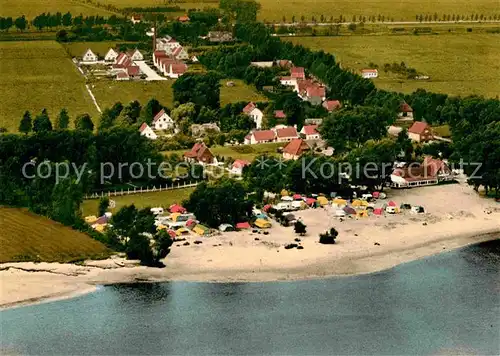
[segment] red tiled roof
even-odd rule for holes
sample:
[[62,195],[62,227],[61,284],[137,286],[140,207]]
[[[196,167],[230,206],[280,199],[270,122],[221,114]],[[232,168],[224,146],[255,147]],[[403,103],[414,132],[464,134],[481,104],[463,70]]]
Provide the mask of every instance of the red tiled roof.
[[287,127],[285,128],[284,128],[276,130],[277,137],[281,138],[285,138],[298,137],[298,135],[295,127]]
[[305,135],[314,135],[318,134],[318,133],[317,129],[318,125],[307,125],[302,127],[305,133]]
[[155,115],[152,122],[153,124],[158,120],[165,114],[165,110],[163,109]]
[[140,68],[137,66],[128,66],[127,69],[127,73],[131,76],[139,76],[140,74]]
[[167,57],[167,55],[165,51],[156,50],[154,53],[154,56],[157,57]]
[[195,143],[191,150],[185,153],[184,154],[185,157],[194,158],[201,160],[201,159],[205,152],[208,152],[212,156],[213,156],[210,151],[206,146],[204,143]]
[[119,78],[129,78],[129,75],[125,72],[119,71],[121,72],[117,73],[116,77]]
[[233,167],[236,168],[242,168],[251,164],[250,162],[245,160],[238,159],[233,162]]
[[413,112],[413,110],[410,105],[405,102],[402,102],[400,106],[400,112],[404,112],[408,113],[409,112]]
[[295,138],[290,141],[283,149],[283,153],[287,153],[296,156],[300,156],[305,151],[309,150],[310,148],[304,140],[299,138]]
[[275,110],[274,112],[274,116],[275,118],[279,118],[283,119],[287,117],[283,110]]
[[256,106],[253,102],[249,102],[251,103],[247,104],[243,110],[244,113],[248,114],[256,108]]
[[307,96],[310,97],[318,97],[322,98],[326,96],[326,92],[325,87],[321,86],[314,84],[316,85],[310,86],[306,89]]
[[253,134],[256,141],[269,141],[274,140],[275,136],[275,132],[272,130],[260,130],[258,131],[254,131]]
[[311,86],[315,85],[315,84],[312,80],[308,79],[306,80],[298,80],[297,83],[299,93],[303,93],[304,92]]
[[374,73],[379,71],[376,69],[364,69],[360,71],[363,73]]
[[281,77],[280,80],[283,81],[288,81],[293,79],[295,79],[290,76],[283,76],[285,77]]
[[451,169],[447,166],[445,162],[439,159],[434,159],[430,156],[426,156],[424,159],[423,165],[426,171],[427,175],[428,176],[432,177],[436,177],[440,171],[444,172],[445,173],[451,173]]
[[172,55],[175,57],[178,56],[183,49],[183,47],[178,47],[176,48],[175,48],[173,52],[172,51]]
[[139,131],[142,132],[149,127],[148,126],[146,123],[143,123],[140,127]]
[[184,74],[187,70],[187,65],[183,63],[172,63],[171,66],[171,72],[174,74]]
[[294,78],[305,78],[305,69],[302,67],[292,67],[291,70],[291,77]]
[[186,22],[190,20],[190,18],[186,15],[182,16],[181,15],[178,19],[178,21],[182,22]]
[[329,111],[330,112],[335,110],[336,109],[340,108],[342,106],[339,100],[328,100],[323,103],[323,107]]
[[426,129],[430,129],[430,127],[428,124],[424,122],[417,121],[413,123],[413,124],[408,130],[409,133],[419,134],[419,135],[423,134]]

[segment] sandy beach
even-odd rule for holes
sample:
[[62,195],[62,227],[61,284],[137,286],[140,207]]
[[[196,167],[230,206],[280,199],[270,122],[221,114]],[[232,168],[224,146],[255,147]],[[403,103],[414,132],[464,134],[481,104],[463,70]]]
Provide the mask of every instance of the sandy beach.
[[[388,192],[388,197],[399,204],[406,203],[424,206],[427,212],[423,215],[407,213],[396,215],[345,220],[341,222],[333,216],[329,208],[311,209],[294,213],[297,217],[301,217],[307,226],[307,236],[299,237],[302,250],[284,248],[285,244],[294,243],[296,237],[292,227],[284,228],[275,223],[269,235],[246,232],[231,232],[212,237],[188,237],[189,246],[183,246],[184,242],[176,242],[165,261],[166,268],[160,269],[137,266],[135,261],[126,261],[118,257],[102,261],[88,261],[80,265],[49,263],[8,263],[0,265],[0,308],[4,308],[44,301],[71,297],[96,290],[97,285],[128,282],[181,280],[190,281],[223,282],[292,280],[369,273],[378,271],[431,255],[500,237],[500,204],[481,197],[465,184],[455,184]],[[336,245],[322,245],[318,243],[318,235],[333,226],[340,232]],[[198,239],[202,244],[193,244]]]

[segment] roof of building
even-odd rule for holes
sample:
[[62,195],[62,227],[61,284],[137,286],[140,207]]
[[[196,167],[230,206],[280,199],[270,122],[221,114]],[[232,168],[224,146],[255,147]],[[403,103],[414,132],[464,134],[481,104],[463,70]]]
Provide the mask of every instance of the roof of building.
[[308,97],[320,97],[322,98],[326,96],[326,90],[324,86],[321,86],[316,84],[306,88],[306,93]]
[[253,132],[253,135],[256,141],[269,141],[274,140],[276,134],[275,133],[273,130],[259,130]]
[[287,117],[284,111],[282,110],[275,110],[274,113],[274,117],[277,118],[283,119]]
[[291,77],[294,78],[305,78],[305,69],[302,67],[292,67],[290,71],[291,71]]
[[249,103],[243,108],[243,112],[247,114],[248,114],[256,108],[256,105],[252,102]]
[[170,71],[174,74],[184,74],[187,70],[187,65],[183,63],[172,63],[171,65],[171,69]]
[[163,109],[155,115],[152,122],[153,124],[159,120],[162,116],[166,114],[165,110]]
[[323,107],[324,107],[330,112],[335,110],[336,109],[341,108],[342,105],[339,100],[328,100],[323,103]]
[[302,127],[305,134],[306,135],[315,135],[319,133],[317,130],[318,126],[319,125],[306,125]]
[[279,129],[276,130],[276,134],[278,138],[289,138],[298,137],[298,135],[297,131],[295,127],[287,127]]
[[288,60],[278,60],[277,62],[278,66],[283,67],[288,67],[293,66],[293,65],[292,61]]
[[183,16],[178,17],[178,21],[183,22],[191,21],[190,20],[190,19],[187,15],[183,15]]
[[206,145],[203,143],[197,142],[199,143],[195,143],[191,150],[184,153],[185,158],[186,157],[200,159],[207,151],[211,156],[212,154]]
[[249,161],[238,159],[236,159],[233,163],[233,167],[236,168],[242,168],[251,164]]
[[305,140],[298,138],[293,138],[283,149],[283,153],[287,153],[291,155],[298,156],[302,155],[305,151],[310,150],[310,148],[308,144],[307,144]]
[[140,74],[140,70],[139,66],[132,65],[127,67],[127,71],[128,75],[133,76],[139,76]]
[[400,109],[399,107],[400,112],[404,112],[408,113],[409,112],[413,112],[413,110],[410,105],[405,102],[402,102],[400,105]]
[[157,50],[155,51],[154,52],[154,57],[166,57],[168,56],[165,51]]
[[172,54],[175,58],[177,56],[184,50],[182,46],[178,47],[177,47],[173,50]]
[[144,122],[141,126],[140,125],[139,131],[142,132],[148,128],[150,127],[147,125],[148,124]]
[[419,121],[417,121],[413,123],[413,124],[408,130],[409,133],[419,134],[423,134],[426,129],[430,129],[430,127],[427,123]]
[[378,73],[378,70],[376,69],[364,69],[360,71],[363,73]]

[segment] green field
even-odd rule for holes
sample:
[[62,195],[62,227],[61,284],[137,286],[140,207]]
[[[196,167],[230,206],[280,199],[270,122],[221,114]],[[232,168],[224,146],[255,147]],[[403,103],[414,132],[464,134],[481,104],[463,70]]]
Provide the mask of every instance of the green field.
[[75,0],[2,0],[0,6],[0,15],[5,17],[9,16],[16,17],[23,15],[25,15],[27,19],[31,21],[34,17],[43,13],[54,13],[59,12],[64,13],[70,11],[74,17],[80,14],[87,15],[94,15],[109,16],[115,13],[113,13],[104,9],[94,7],[94,6]]
[[[406,92],[411,92],[419,88],[423,88],[430,91],[458,95],[466,95],[475,94],[494,97],[500,94],[500,34],[462,34],[461,35],[377,36],[311,37],[298,37],[290,39],[294,43],[301,44],[316,50],[322,49],[335,55],[342,67],[357,70],[368,67],[369,62],[373,62],[379,66],[379,78],[374,80],[377,86],[384,89]],[[430,76],[431,80],[408,80],[391,73],[386,73],[381,69],[385,63],[403,62],[407,65],[426,75]]]
[[218,7],[219,0],[205,0],[183,1],[176,1],[154,0],[97,0],[104,4],[109,4],[115,6],[119,8],[132,7],[146,7],[169,6],[178,6],[184,9],[200,8],[211,7]]
[[[221,81],[220,94],[220,98],[221,106],[224,106],[229,103],[235,103],[241,101],[267,101],[266,97],[258,93],[255,89],[255,87],[246,84],[241,80],[229,79],[225,79]],[[230,81],[234,82],[235,86],[229,87],[225,84]]]
[[17,132],[19,122],[24,112],[28,109],[32,114],[33,119],[43,108],[47,108],[50,117],[54,119],[63,107],[67,108],[72,119],[83,113],[88,113],[93,117],[97,117],[97,111],[85,87],[84,77],[78,71],[60,44],[54,41],[27,41],[25,42],[0,42],[0,83],[3,89],[0,101],[0,127],[4,127],[13,132]]
[[98,259],[108,257],[110,252],[103,244],[82,233],[43,217],[31,213],[22,209],[0,207],[0,263],[6,262],[23,261],[69,262],[87,259]]
[[[111,197],[110,199],[116,201],[116,207],[108,210],[113,213],[117,211],[123,206],[128,205],[135,204],[135,206],[139,208],[150,207],[157,207],[161,206],[167,208],[173,204],[181,204],[183,200],[187,199],[194,190],[194,188],[186,188],[182,189],[178,189],[165,191],[140,194],[134,194],[122,196]],[[89,200],[85,200],[82,205],[82,216],[97,215],[99,199],[91,199]]]
[[367,0],[356,1],[342,0],[258,0],[262,6],[259,16],[259,20],[274,21],[281,21],[284,15],[289,23],[294,15],[297,22],[301,20],[301,16],[305,16],[306,21],[311,20],[311,16],[315,16],[319,21],[321,14],[328,19],[332,16],[337,19],[341,14],[348,22],[352,20],[353,15],[366,17],[382,15],[394,18],[394,21],[415,21],[416,14],[448,14],[469,15],[477,13],[488,16],[500,12],[499,0],[448,0],[432,1],[410,0],[381,0],[377,1]]

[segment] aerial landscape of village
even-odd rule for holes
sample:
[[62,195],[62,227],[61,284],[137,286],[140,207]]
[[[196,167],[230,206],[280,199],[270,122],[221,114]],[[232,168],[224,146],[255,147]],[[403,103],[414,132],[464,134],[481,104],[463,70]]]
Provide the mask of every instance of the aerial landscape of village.
[[0,101],[0,355],[237,354],[500,355],[500,20],[499,0],[377,1],[285,0],[0,0],[0,80],[4,89]]

